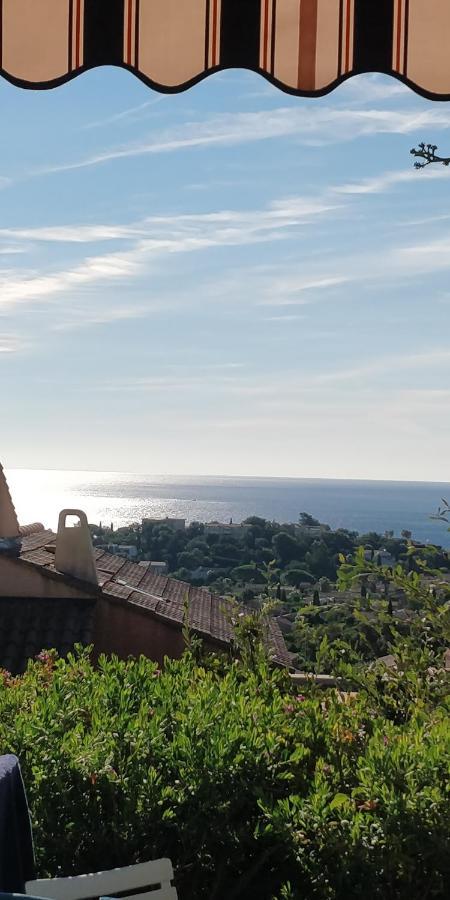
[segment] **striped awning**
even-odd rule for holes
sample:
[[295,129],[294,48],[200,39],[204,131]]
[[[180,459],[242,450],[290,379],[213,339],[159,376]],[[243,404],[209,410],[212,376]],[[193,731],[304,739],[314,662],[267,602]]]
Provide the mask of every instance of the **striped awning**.
[[395,76],[430,99],[450,99],[450,0],[0,0],[0,69],[5,78],[21,87],[46,88],[56,86],[91,68],[102,65],[116,65],[132,71],[152,88],[169,93],[184,90],[209,74],[229,67],[242,67],[258,72],[282,89],[298,95],[321,95],[331,90],[346,78],[361,72],[381,72]]

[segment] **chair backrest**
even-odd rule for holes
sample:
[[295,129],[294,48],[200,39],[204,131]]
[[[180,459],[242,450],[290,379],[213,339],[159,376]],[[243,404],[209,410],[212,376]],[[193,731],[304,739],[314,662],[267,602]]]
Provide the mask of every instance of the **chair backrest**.
[[[73,877],[35,880],[26,883],[26,895],[34,895],[51,900],[88,900],[88,898],[115,897],[119,894],[127,900],[178,900],[177,890],[170,884],[173,877],[173,867],[170,859],[159,859],[137,865]],[[135,889],[138,894],[132,894]]]
[[27,895],[19,893],[14,893],[0,892],[0,900],[44,900],[44,898],[35,897],[31,895]]

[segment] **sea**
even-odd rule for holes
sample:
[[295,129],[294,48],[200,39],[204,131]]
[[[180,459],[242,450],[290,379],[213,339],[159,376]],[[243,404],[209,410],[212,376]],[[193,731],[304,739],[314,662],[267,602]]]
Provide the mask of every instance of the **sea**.
[[411,531],[417,540],[450,548],[450,527],[432,518],[444,499],[450,499],[450,483],[239,477],[182,477],[104,472],[60,471],[9,469],[6,473],[20,523],[25,524],[37,521],[54,530],[57,526],[58,514],[61,509],[80,509],[85,511],[90,523],[117,527],[140,521],[146,517],[169,517],[185,518],[187,522],[202,521],[239,522],[253,515],[280,522],[297,522],[300,512],[307,512],[333,528],[343,527],[360,533],[393,531],[398,536],[403,528]]

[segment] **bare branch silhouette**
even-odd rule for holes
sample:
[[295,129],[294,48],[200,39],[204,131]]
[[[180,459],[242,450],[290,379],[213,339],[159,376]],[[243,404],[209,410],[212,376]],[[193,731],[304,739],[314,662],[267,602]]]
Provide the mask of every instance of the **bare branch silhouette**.
[[414,167],[419,170],[433,163],[440,163],[446,166],[450,166],[450,157],[441,157],[436,155],[437,145],[420,143],[417,148],[411,149],[410,154],[426,161],[424,162],[415,162]]

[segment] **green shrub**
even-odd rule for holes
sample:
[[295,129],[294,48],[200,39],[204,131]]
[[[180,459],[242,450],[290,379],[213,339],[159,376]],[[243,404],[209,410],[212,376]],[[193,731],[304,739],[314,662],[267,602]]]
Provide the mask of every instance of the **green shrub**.
[[411,680],[400,717],[386,716],[386,683],[378,693],[375,672],[356,696],[307,688],[299,696],[285,673],[272,670],[261,656],[254,657],[252,665],[213,658],[199,663],[194,652],[187,652],[181,661],[167,661],[162,673],[147,658],[126,661],[102,658],[97,669],[92,668],[87,653],[80,650],[65,662],[50,653],[31,663],[24,677],[0,676],[0,751],[19,754],[31,806],[39,875],[77,874],[167,855],[173,859],[181,900],[297,898],[303,900],[390,900],[444,898],[449,879],[448,764],[450,753],[446,698],[438,675],[424,693],[420,677]]

